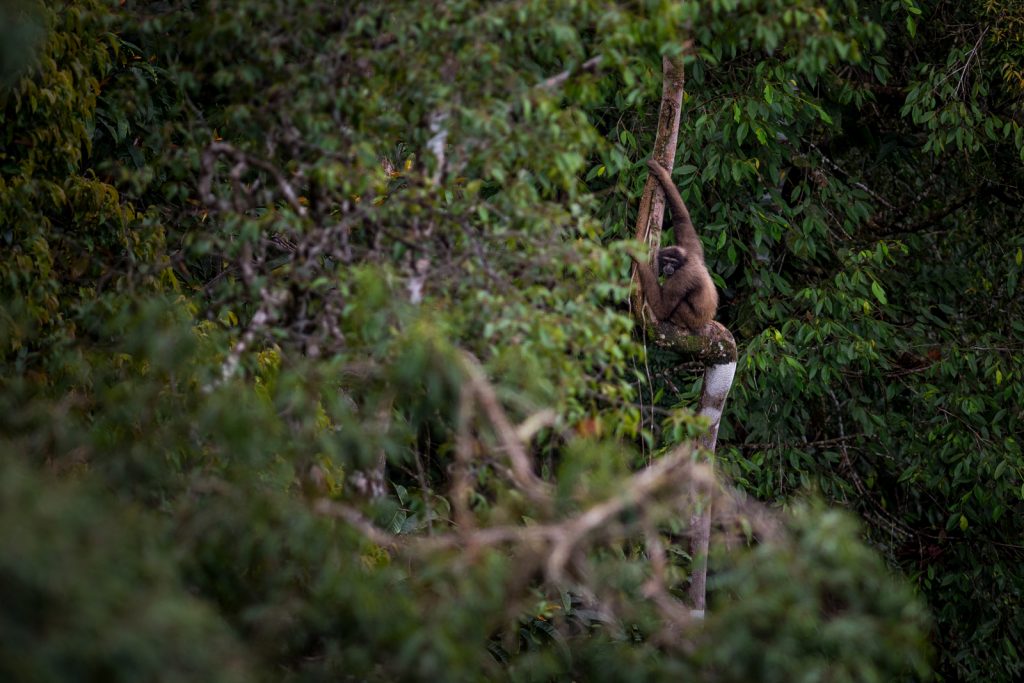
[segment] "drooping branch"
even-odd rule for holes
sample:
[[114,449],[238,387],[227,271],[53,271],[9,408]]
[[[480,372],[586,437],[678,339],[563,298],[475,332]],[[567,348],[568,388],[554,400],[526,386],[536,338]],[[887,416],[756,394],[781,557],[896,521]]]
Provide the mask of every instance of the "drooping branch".
[[588,59],[574,69],[568,69],[548,78],[537,84],[536,88],[545,89],[554,89],[559,87],[576,74],[597,71],[601,64],[602,60],[602,55],[597,55]]
[[478,361],[470,354],[464,353],[461,360],[469,382],[465,390],[471,390],[490,422],[509,461],[511,477],[520,489],[536,504],[548,506],[551,502],[549,486],[534,473],[531,460],[515,428],[501,407],[495,392]]
[[[691,641],[682,630],[693,624],[695,612],[672,595],[667,553],[659,534],[666,523],[681,516],[699,517],[697,510],[714,510],[714,526],[734,538],[753,530],[761,540],[776,537],[779,527],[771,512],[715,479],[710,464],[694,462],[692,444],[682,444],[654,462],[651,466],[624,479],[612,493],[571,512],[556,504],[556,490],[535,474],[535,463],[526,444],[535,430],[552,422],[555,413],[541,410],[517,425],[505,410],[478,360],[466,352],[458,357],[466,377],[459,403],[454,474],[450,493],[455,523],[438,526],[431,535],[391,533],[377,526],[353,503],[322,498],[312,502],[314,512],[343,522],[370,541],[409,562],[425,561],[439,553],[449,553],[453,562],[472,562],[482,550],[499,548],[516,558],[516,565],[538,572],[546,584],[570,589],[612,620],[618,619],[616,589],[608,585],[600,572],[593,572],[591,558],[597,547],[643,539],[650,561],[650,575],[639,593],[662,617],[661,629],[651,636],[667,647],[686,648]],[[467,503],[476,484],[481,456],[493,464],[506,459],[508,466],[500,466],[514,488],[535,504],[528,524],[490,524]],[[720,363],[705,384],[704,414],[715,420],[712,410],[721,410],[730,379],[721,373],[726,366]],[[498,447],[488,446],[477,430],[488,425]],[[699,444],[713,449],[713,432]],[[514,590],[525,599],[525,585],[516,583]],[[496,459],[485,455],[492,449],[504,456]],[[360,375],[374,369],[354,367]]]

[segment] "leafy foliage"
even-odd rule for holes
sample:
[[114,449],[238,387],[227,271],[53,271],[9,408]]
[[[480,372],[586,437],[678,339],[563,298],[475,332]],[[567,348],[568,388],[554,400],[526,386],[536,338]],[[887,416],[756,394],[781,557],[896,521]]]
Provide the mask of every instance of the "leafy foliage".
[[[230,3],[77,0],[60,6],[28,1],[0,9],[0,221],[5,248],[0,255],[0,448],[14,456],[0,474],[0,521],[8,531],[0,558],[0,670],[10,677],[168,680],[531,679],[901,680],[928,676],[926,599],[941,680],[1015,680],[1020,674],[1021,409],[1021,173],[1019,11],[1014,4],[758,0],[699,2],[358,2],[247,0]],[[740,339],[741,363],[722,426],[717,464],[742,491],[789,510],[773,514],[721,488],[709,616],[695,625],[668,609],[685,590],[692,476],[675,446],[703,428],[689,410],[699,389],[668,355],[645,346],[628,313],[628,236],[654,128],[662,54],[675,54],[692,38],[675,176],[702,235],[724,299],[720,317]],[[570,562],[553,567],[550,549],[593,510],[613,510],[605,523],[575,538]],[[791,500],[809,493],[861,515],[864,532],[845,513]],[[515,443],[539,462],[537,481],[515,471]],[[644,472],[669,472],[650,489],[638,488]]]

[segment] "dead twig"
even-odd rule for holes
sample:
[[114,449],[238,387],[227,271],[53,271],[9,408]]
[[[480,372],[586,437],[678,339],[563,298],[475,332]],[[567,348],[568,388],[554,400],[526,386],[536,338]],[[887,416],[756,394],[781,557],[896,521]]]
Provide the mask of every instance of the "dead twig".
[[572,77],[580,73],[591,72],[596,72],[600,66],[603,58],[600,54],[585,61],[578,66],[572,69],[568,69],[538,83],[536,87],[540,89],[554,89],[561,86]]

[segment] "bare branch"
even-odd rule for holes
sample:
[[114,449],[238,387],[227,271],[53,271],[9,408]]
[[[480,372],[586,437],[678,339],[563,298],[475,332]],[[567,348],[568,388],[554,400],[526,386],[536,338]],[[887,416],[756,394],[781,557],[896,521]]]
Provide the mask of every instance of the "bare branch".
[[561,86],[572,77],[580,73],[589,72],[596,72],[600,66],[602,58],[600,54],[585,61],[576,68],[563,71],[539,83],[535,87],[542,89],[554,89]]
[[381,530],[354,508],[348,506],[329,499],[324,498],[316,500],[313,504],[313,511],[324,516],[337,518],[342,520],[361,533],[370,541],[384,548],[391,549],[397,549],[399,545],[399,538]]
[[[240,178],[248,166],[259,168],[271,175],[287,202],[298,215],[303,217],[307,215],[306,207],[302,206],[292,185],[279,169],[271,163],[242,151],[223,141],[214,141],[208,145],[202,156],[202,171],[199,182],[199,194],[208,207],[220,210],[227,210],[226,202],[217,199],[212,192],[212,180],[214,173],[214,163],[221,155],[234,159],[235,163],[230,175],[235,185],[240,184]],[[236,187],[236,195],[241,194]]]
[[534,473],[532,462],[515,429],[502,408],[493,389],[478,361],[471,354],[463,353],[462,358],[470,385],[480,404],[495,430],[497,436],[510,462],[512,475],[517,485],[534,503],[549,506],[551,502],[550,486]]

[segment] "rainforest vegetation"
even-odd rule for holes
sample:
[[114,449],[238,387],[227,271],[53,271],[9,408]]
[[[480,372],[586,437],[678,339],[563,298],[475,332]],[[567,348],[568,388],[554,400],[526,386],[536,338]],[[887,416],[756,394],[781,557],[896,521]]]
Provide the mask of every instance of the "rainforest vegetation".
[[[1024,673],[1024,2],[1014,0],[6,0],[0,7],[0,679],[7,681],[295,681],[1021,681]],[[698,447],[710,421],[697,413],[703,367],[661,343],[636,312],[630,255],[647,253],[634,230],[658,127],[666,63],[685,75],[672,177],[691,211],[720,300],[717,319],[736,339],[737,363],[713,453]],[[692,610],[694,519],[711,520],[705,611]]]

